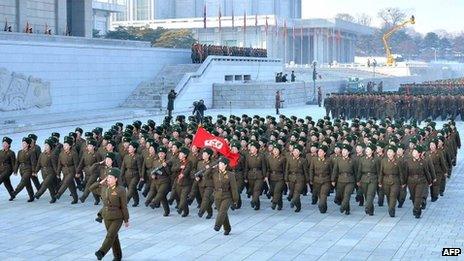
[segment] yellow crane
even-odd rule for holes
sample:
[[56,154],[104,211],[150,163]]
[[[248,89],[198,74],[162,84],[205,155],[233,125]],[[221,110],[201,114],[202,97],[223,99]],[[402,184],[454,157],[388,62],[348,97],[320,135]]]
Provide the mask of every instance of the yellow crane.
[[399,24],[390,29],[389,31],[384,34],[382,38],[387,57],[387,63],[386,61],[387,66],[394,66],[395,64],[395,59],[392,54],[391,49],[392,48],[388,45],[388,41],[393,34],[397,31],[404,28],[409,24],[413,25],[414,23],[415,25],[415,18],[413,14],[410,19]]

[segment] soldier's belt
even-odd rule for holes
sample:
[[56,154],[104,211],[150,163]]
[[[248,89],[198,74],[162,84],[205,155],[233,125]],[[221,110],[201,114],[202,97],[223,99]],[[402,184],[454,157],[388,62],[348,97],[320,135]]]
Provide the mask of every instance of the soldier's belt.
[[216,187],[215,191],[222,192],[229,192],[230,190],[231,189],[217,188]]
[[362,175],[378,175],[376,173],[372,172],[362,172]]
[[251,168],[250,171],[261,171],[261,168]]
[[292,172],[288,175],[303,175],[303,173],[301,172]]

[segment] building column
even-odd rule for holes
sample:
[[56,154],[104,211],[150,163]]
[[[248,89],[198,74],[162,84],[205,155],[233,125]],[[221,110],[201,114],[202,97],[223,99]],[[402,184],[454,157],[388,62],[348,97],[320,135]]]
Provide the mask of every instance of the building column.
[[66,33],[67,19],[67,1],[65,0],[55,0],[55,5],[56,11],[55,9],[56,15],[55,32],[52,33],[59,35],[63,35]]
[[17,15],[16,16],[17,32],[23,32],[26,26],[27,20],[27,1],[21,0],[16,0],[16,11]]

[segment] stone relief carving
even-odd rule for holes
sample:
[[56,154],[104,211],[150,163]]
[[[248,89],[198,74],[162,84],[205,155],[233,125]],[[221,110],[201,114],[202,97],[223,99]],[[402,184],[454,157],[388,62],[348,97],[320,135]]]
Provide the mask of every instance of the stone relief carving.
[[11,73],[7,70],[3,68],[0,68],[0,111],[6,111],[23,110],[33,108],[43,108],[52,105],[52,100],[50,90],[50,83],[34,77],[21,74],[15,72]]

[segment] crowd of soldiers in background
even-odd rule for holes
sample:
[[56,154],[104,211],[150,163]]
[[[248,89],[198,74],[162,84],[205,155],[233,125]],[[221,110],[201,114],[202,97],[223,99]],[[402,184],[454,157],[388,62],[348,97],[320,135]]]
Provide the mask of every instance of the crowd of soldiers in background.
[[459,118],[464,121],[464,79],[443,80],[418,84],[402,84],[398,92],[344,93],[333,93],[325,98],[324,102],[324,106],[326,110],[326,115],[330,115],[337,117],[353,118],[358,117],[364,118],[373,117],[380,119],[387,117],[409,119],[421,122],[427,119],[438,119],[445,120],[449,118],[454,120]]
[[375,82],[371,81],[369,81],[366,86],[366,92],[371,93],[375,92],[374,91],[375,86],[377,85],[377,93],[378,92],[383,92],[383,81],[381,81],[377,84]]
[[204,44],[196,43],[191,46],[191,58],[193,63],[201,63],[205,61],[208,55],[227,56],[233,56],[256,57],[263,57],[263,58],[267,57],[267,49],[257,48],[246,47],[226,46],[208,45]]
[[419,94],[426,95],[433,95],[437,96],[442,95],[464,95],[464,78],[456,78],[458,79],[437,80],[439,81],[430,82],[405,84],[401,84],[399,90],[400,93],[412,94],[419,95]]
[[[444,194],[447,177],[451,175],[460,143],[460,137],[453,120],[447,123],[440,129],[430,120],[424,128],[398,120],[394,121],[388,117],[381,121],[371,118],[365,121],[358,119],[351,121],[326,117],[315,122],[310,116],[304,118],[280,116],[277,120],[274,116],[249,116],[245,114],[240,117],[218,115],[215,122],[211,116],[204,116],[203,127],[212,134],[226,139],[233,153],[240,153],[237,166],[229,168],[228,179],[235,179],[239,196],[244,190],[246,197],[251,198],[250,205],[255,210],[259,210],[264,196],[270,199],[272,209],[282,210],[284,195],[296,212],[317,204],[320,213],[327,213],[327,197],[335,192],[334,201],[346,215],[350,214],[350,198],[356,188],[356,201],[365,206],[366,215],[374,215],[373,201],[377,193],[378,205],[382,207],[386,196],[390,216],[394,218],[396,206],[401,207],[405,201],[408,187],[414,204],[413,214],[419,218],[430,194],[432,203]],[[198,126],[197,117],[178,115],[173,123],[169,116],[158,126],[152,119],[145,122],[135,121],[131,124],[116,123],[106,131],[98,127],[89,132],[77,127],[60,141],[60,134],[55,132],[45,140],[43,152],[37,143],[38,137],[32,134],[22,140],[22,147],[16,155],[10,148],[12,140],[7,137],[3,137],[3,148],[0,152],[1,168],[1,180],[13,199],[26,187],[30,202],[39,199],[46,190],[50,191],[51,203],[59,199],[69,188],[74,204],[78,203],[77,189],[83,192],[80,201],[84,203],[90,194],[89,186],[104,179],[107,168],[116,167],[122,169],[121,182],[128,189],[127,198],[136,208],[143,199],[138,194],[145,196],[145,205],[155,209],[162,205],[165,217],[170,214],[170,205],[176,202],[176,211],[184,217],[189,214],[189,205],[196,201],[198,205],[200,218],[206,212],[209,219],[213,214],[212,180],[197,174],[213,166],[219,155],[210,148],[199,149],[191,144]],[[13,173],[22,175],[20,183],[14,190],[9,179]],[[214,193],[230,191],[233,187],[217,187],[214,182]],[[242,199],[232,205],[232,210],[242,208]],[[301,196],[309,195],[308,203],[302,205]],[[99,204],[100,198],[94,194],[95,205]],[[38,189],[34,195],[32,184]],[[39,181],[39,171],[42,175],[42,182]]]
[[[34,33],[32,26],[29,22],[27,22],[24,29],[23,28],[23,33],[27,33],[30,34]],[[5,19],[5,22],[3,30],[5,32],[13,32],[11,23],[10,25],[7,19]],[[52,30],[48,24],[45,24],[43,34],[48,35],[52,35]],[[71,34],[67,26],[66,29],[63,35],[70,36]],[[41,32],[37,32],[35,33],[39,33]]]

